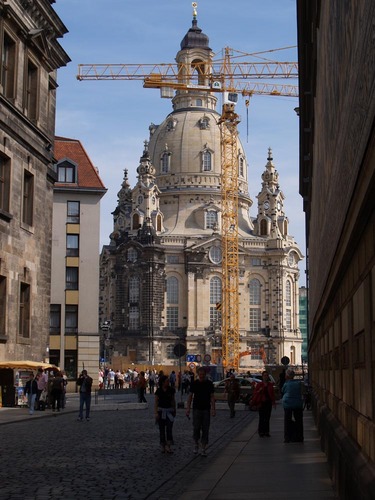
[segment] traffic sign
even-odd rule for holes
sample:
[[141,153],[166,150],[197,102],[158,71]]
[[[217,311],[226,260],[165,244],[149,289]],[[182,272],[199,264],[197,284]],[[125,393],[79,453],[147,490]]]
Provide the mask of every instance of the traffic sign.
[[202,356],[198,354],[197,356],[196,354],[196,362],[199,362],[197,363],[201,362],[202,357],[200,357]]
[[196,355],[190,354],[188,354],[187,357],[187,362],[195,362],[196,360]]
[[177,344],[176,346],[175,344],[173,351],[176,356],[180,358],[181,357],[185,355],[187,351],[186,346],[183,344]]
[[195,367],[195,364],[194,363],[190,363],[189,366],[189,367],[192,371]]
[[204,360],[206,363],[210,362],[211,358],[212,357],[208,354],[205,354],[204,356]]

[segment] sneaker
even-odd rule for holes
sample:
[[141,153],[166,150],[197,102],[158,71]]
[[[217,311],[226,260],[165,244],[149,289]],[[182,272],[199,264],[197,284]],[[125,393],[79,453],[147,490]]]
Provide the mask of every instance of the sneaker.
[[90,421],[90,418],[88,417],[86,417],[86,421]]
[[202,457],[207,457],[207,454],[205,449],[202,449],[201,454]]
[[198,445],[197,443],[194,447],[193,452],[194,454],[198,454]]
[[80,417],[78,417],[77,421],[81,421],[84,420]]

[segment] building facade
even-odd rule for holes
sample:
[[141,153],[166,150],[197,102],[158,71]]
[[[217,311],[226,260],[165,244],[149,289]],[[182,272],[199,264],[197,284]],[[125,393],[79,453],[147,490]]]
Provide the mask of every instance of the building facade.
[[85,368],[92,374],[97,372],[99,361],[98,305],[99,297],[99,242],[100,220],[100,201],[106,191],[97,171],[79,140],[56,137],[55,147],[56,170],[58,178],[54,187],[52,237],[52,276],[50,318],[50,361],[64,370],[70,379],[77,379],[79,371]]
[[375,3],[370,0],[351,2],[336,0],[328,2],[298,0],[298,31],[300,90],[300,191],[303,197],[307,232],[309,292],[309,370],[314,396],[314,410],[323,448],[328,456],[332,477],[341,499],[373,500],[375,493],[375,299],[375,78],[374,37]]
[[57,80],[57,69],[67,64],[70,59],[56,40],[68,32],[48,2],[6,1],[0,0],[0,58],[1,62],[0,81],[0,360],[26,360],[43,361],[48,359],[49,313],[51,273],[51,248],[53,188],[56,175],[53,169],[53,153]]
[[[132,362],[175,364],[174,346],[183,342],[191,359],[196,356],[220,363],[222,342],[220,305],[222,301],[221,143],[216,94],[206,91],[208,82],[202,81],[202,75],[197,75],[199,85],[192,90],[179,90],[174,93],[171,112],[160,125],[151,124],[137,171],[138,180],[133,189],[129,184],[126,170],[113,215],[114,226],[109,245],[103,248],[101,256],[100,297],[100,319],[111,324],[103,339],[113,355],[127,356]],[[236,139],[236,161],[238,172],[239,294],[240,368],[260,370],[267,363],[278,363],[285,354],[296,364],[301,360],[301,339],[298,315],[298,263],[303,257],[288,229],[288,219],[284,210],[284,196],[279,183],[279,176],[269,150],[253,217],[250,216],[251,200],[248,189],[246,154],[240,140]],[[208,38],[198,26],[196,16],[184,38],[176,58],[177,66],[201,62],[210,66],[213,57]],[[185,83],[189,84],[189,77],[183,76]]]

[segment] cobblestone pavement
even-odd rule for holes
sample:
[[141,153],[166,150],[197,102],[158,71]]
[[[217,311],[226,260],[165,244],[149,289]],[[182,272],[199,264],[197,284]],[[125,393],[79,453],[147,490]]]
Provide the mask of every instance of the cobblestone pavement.
[[0,437],[1,441],[0,458],[2,465],[0,472],[0,500],[51,500],[63,498],[67,500],[96,500],[155,499],[164,500],[175,499],[197,475],[203,473],[210,460],[245,426],[256,416],[252,411],[237,411],[235,419],[229,419],[229,409],[218,410],[211,422],[208,458],[192,455],[192,421],[186,418],[184,409],[178,409],[174,429],[174,455],[162,455],[159,447],[158,428],[154,423],[152,403],[154,398],[148,394],[149,409],[141,409],[113,411],[103,411],[93,408],[90,422],[77,422],[77,413],[62,413],[0,426]]

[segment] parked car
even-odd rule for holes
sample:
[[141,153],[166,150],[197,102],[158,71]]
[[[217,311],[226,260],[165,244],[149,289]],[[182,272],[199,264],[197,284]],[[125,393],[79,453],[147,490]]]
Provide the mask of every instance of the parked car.
[[[239,381],[240,387],[240,394],[239,401],[246,404],[250,401],[253,389],[255,383],[252,378],[240,377],[235,377]],[[227,401],[227,395],[225,392],[225,387],[228,380],[229,382],[229,378],[219,381],[213,383],[214,387],[214,392],[215,400],[220,401]]]

